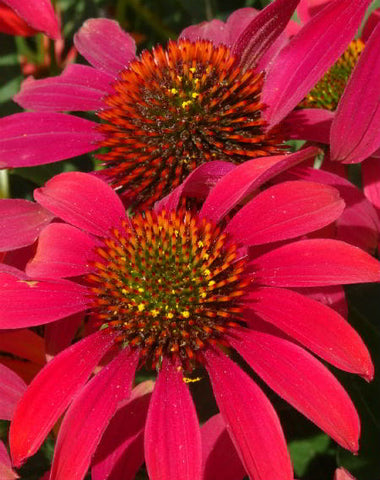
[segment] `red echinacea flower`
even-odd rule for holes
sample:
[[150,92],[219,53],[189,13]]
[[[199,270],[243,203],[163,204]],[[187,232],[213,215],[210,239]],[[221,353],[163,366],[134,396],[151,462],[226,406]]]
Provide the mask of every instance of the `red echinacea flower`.
[[0,3],[0,32],[14,35],[29,36],[41,32],[45,33],[54,40],[60,38],[60,26],[50,0],[2,0]]
[[[96,331],[59,354],[36,376],[19,403],[10,430],[11,453],[16,467],[35,453],[48,433],[67,408],[57,440],[51,475],[51,480],[83,479],[102,435],[121,402],[129,398],[136,369],[143,367],[158,371],[158,377],[150,400],[144,432],[145,458],[150,479],[200,479],[202,459],[200,431],[195,408],[184,378],[198,365],[208,371],[216,400],[229,434],[251,479],[293,479],[293,474],[282,430],[276,413],[261,389],[227,354],[233,348],[270,387],[343,446],[355,452],[358,448],[359,419],[351,400],[334,376],[308,350],[343,370],[371,379],[374,371],[368,352],[359,336],[337,312],[298,291],[304,289],[380,280],[380,264],[360,249],[337,240],[302,237],[333,222],[345,207],[335,188],[310,182],[298,181],[280,183],[260,192],[261,186],[287,167],[317,153],[313,148],[292,155],[256,159],[239,166],[224,162],[210,162],[196,169],[183,184],[151,210],[127,218],[123,204],[112,188],[95,176],[78,172],[58,175],[34,193],[36,201],[64,221],[48,225],[40,234],[36,256],[28,265],[25,272],[0,274],[0,326],[9,329],[49,323],[84,311]],[[195,195],[206,198],[200,209],[186,207],[183,199]],[[107,353],[108,364],[88,382],[93,369]]]
[[[15,100],[25,108],[36,111],[12,115],[0,120],[0,165],[16,167],[42,164],[66,159],[94,150],[105,166],[102,174],[132,207],[149,207],[177,186],[200,164],[213,160],[230,161],[236,164],[258,157],[282,153],[285,134],[280,125],[281,121],[302,99],[314,84],[343,52],[359,25],[370,0],[337,0],[313,19],[278,53],[283,44],[280,37],[299,0],[277,0],[259,13],[253,10],[237,11],[229,17],[226,23],[215,21],[186,29],[177,41],[169,41],[167,48],[159,46],[136,57],[134,40],[113,21],[102,19],[87,20],[75,37],[75,46],[92,66],[71,65],[58,77],[38,81],[28,80]],[[95,111],[100,122],[91,121],[58,111]]]

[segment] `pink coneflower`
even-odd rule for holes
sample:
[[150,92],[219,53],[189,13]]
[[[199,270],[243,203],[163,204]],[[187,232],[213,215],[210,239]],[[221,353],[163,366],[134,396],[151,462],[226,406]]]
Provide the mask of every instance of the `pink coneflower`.
[[[339,241],[318,238],[298,239],[331,223],[342,213],[343,203],[335,189],[310,182],[284,182],[259,193],[260,186],[291,165],[316,154],[313,148],[292,155],[255,159],[237,167],[227,162],[211,162],[196,169],[186,182],[152,210],[127,218],[121,201],[110,187],[94,176],[77,172],[58,175],[35,193],[36,201],[64,221],[47,226],[40,235],[37,253],[23,274],[1,274],[0,320],[2,328],[16,328],[52,322],[84,310],[97,331],[56,356],[36,377],[19,403],[10,431],[11,452],[16,466],[35,453],[59,417],[68,409],[59,432],[51,475],[54,480],[83,478],[101,437],[121,401],[129,397],[135,372],[140,367],[159,371],[149,406],[145,428],[145,457],[150,479],[200,479],[202,457],[199,424],[185,379],[197,365],[206,367],[220,411],[247,472],[253,479],[293,479],[285,441],[276,413],[258,386],[227,354],[233,348],[268,385],[347,449],[358,450],[359,418],[346,392],[328,370],[301,345],[337,367],[370,379],[374,373],[369,355],[359,336],[336,311],[291,289],[376,281],[380,279],[379,263],[360,249]],[[204,196],[209,193],[200,210],[184,206],[182,198],[192,195]],[[105,355],[112,360],[86,384],[93,370]]]
[[[16,98],[19,105],[37,112],[16,114],[1,120],[0,147],[0,164],[13,167],[42,164],[61,160],[91,151],[97,152],[105,167],[102,174],[132,206],[149,207],[177,186],[199,165],[210,160],[227,160],[237,164],[253,158],[281,153],[285,134],[280,125],[281,120],[300,102],[314,84],[343,52],[359,25],[369,0],[337,0],[314,19],[275,57],[282,44],[280,37],[299,0],[277,0],[257,14],[254,10],[239,10],[230,16],[226,23],[215,21],[186,29],[177,42],[170,41],[166,48],[157,45],[151,52],[145,51],[136,59],[134,40],[113,21],[102,19],[89,19],[75,36],[75,46],[92,66],[70,65],[60,77],[38,81],[27,81]],[[74,116],[54,112],[96,110],[99,123]]]
[[0,32],[15,35],[28,36],[33,35],[39,32],[43,32],[50,37],[54,39],[60,38],[60,27],[50,0],[35,0],[32,2],[29,0],[4,0],[0,2]]

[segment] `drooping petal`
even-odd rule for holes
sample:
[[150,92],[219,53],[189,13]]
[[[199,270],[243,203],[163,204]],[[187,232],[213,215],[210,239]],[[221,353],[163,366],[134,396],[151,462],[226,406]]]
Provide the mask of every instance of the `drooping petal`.
[[[361,375],[368,380],[372,379],[374,371],[369,353],[361,338],[345,319],[332,309],[310,298],[290,290],[275,288],[255,288],[243,300],[248,303],[248,308],[264,320],[274,325],[324,359],[335,366],[346,371]],[[254,320],[251,324],[254,328]]]
[[75,46],[81,55],[93,66],[110,74],[116,75],[120,71],[128,65],[130,61],[134,59],[136,46],[133,38],[122,29],[116,21],[101,18],[99,19],[92,19],[86,20],[81,28],[74,37],[74,42]]
[[380,22],[380,8],[375,9],[368,18],[364,27],[361,36],[361,38],[366,44],[373,31]]
[[217,222],[247,196],[280,172],[305,160],[317,156],[319,149],[312,147],[291,155],[283,156],[277,156],[257,158],[232,169],[230,173],[225,174],[222,178],[211,191],[204,203],[200,212],[200,216],[212,221]]
[[45,361],[45,351],[43,339],[33,331],[26,329],[20,330],[0,331],[0,351],[6,352],[39,365],[44,365]]
[[342,446],[354,452],[358,451],[358,440],[360,433],[360,421],[354,406],[347,393],[331,373],[321,363],[299,346],[281,338],[264,332],[243,329],[239,332],[235,331],[234,338],[230,337],[230,343],[242,356],[256,373],[275,391],[283,398],[316,424]]
[[84,385],[94,368],[113,344],[114,337],[107,332],[100,331],[80,341],[64,351],[45,366],[30,385],[18,405],[10,429],[10,443],[13,462],[16,466],[20,466],[26,458],[34,454],[38,449],[51,429],[77,393]]
[[284,119],[283,124],[289,138],[294,139],[306,140],[319,143],[329,144],[330,138],[330,130],[334,116],[333,112],[323,109],[300,109],[292,112]]
[[155,384],[151,381],[147,381],[140,384],[133,389],[130,399],[122,404],[110,422],[103,436],[100,444],[96,451],[92,464],[92,480],[121,480],[133,480],[138,470],[144,461],[144,431],[145,423],[152,391]]
[[91,270],[89,263],[95,247],[95,242],[89,235],[76,228],[66,224],[60,223],[55,223],[48,226],[41,232],[38,243],[36,254],[26,266],[26,272],[30,277],[41,278],[62,278],[83,275],[87,273]]
[[113,77],[106,73],[88,66],[72,64],[67,67],[60,76],[45,79],[37,80],[30,78],[23,82],[21,90],[14,98],[16,102],[25,109],[40,111],[89,111],[98,109],[104,107],[103,97],[112,91],[111,83],[114,81]]
[[12,468],[11,461],[8,455],[8,453],[4,444],[0,440],[0,478],[3,480],[14,480],[18,478],[20,477],[12,470]]
[[212,41],[214,45],[224,44],[228,46],[230,45],[229,35],[229,31],[225,23],[217,19],[214,19],[208,22],[203,22],[197,25],[192,25],[184,29],[181,33],[179,37],[180,39],[185,38],[191,41],[203,40],[207,40]]
[[3,273],[0,276],[0,327],[11,329],[28,327],[38,325],[42,325],[65,317],[78,312],[86,310],[90,301],[87,288],[79,284],[64,280],[50,281],[36,281],[31,279],[23,280],[11,274]]
[[203,458],[203,470],[201,478],[204,480],[213,480],[216,478],[219,480],[242,480],[246,476],[246,472],[229,435],[221,415],[217,414],[210,418],[207,422],[203,424],[201,430]]
[[356,480],[347,470],[343,468],[340,468],[335,471],[334,480]]
[[362,176],[364,188],[365,195],[372,204],[376,209],[378,213],[380,219],[380,159],[372,157],[362,163]]
[[183,372],[179,364],[165,358],[158,376],[149,407],[145,431],[145,454],[148,473],[151,480],[175,479],[180,480],[191,480],[200,478],[202,458],[200,428],[194,405],[188,388],[183,379]]
[[52,323],[46,324],[44,334],[46,349],[46,355],[48,359],[56,355],[65,349],[69,347],[85,316],[84,312],[78,313]]
[[121,220],[125,219],[125,210],[121,201],[112,188],[104,182],[93,175],[80,172],[68,172],[56,176],[47,182],[44,187],[35,190],[34,194],[36,201],[49,210],[53,212],[59,217],[75,226],[95,235],[103,236],[108,232],[110,228],[119,226]]
[[373,32],[351,76],[338,105],[331,130],[331,160],[346,163],[359,163],[374,153],[380,146],[380,56],[379,52],[380,34],[380,23]]
[[184,182],[168,195],[155,204],[155,210],[160,212],[163,208],[168,211],[176,210],[182,195],[197,196],[195,197],[205,198],[209,192],[222,177],[236,168],[231,162],[213,161],[201,165],[192,172],[184,181]]
[[252,379],[224,354],[210,350],[205,353],[206,365],[211,381],[215,397],[229,433],[251,480],[266,480],[270,479],[283,480],[293,480],[292,467],[280,423],[275,411],[269,401]]
[[239,60],[239,64],[244,68],[253,68],[258,62],[263,55],[283,31],[291,17],[300,0],[275,0],[254,17],[235,41],[232,47],[232,54],[236,56]]
[[96,129],[97,123],[70,115],[46,112],[27,112],[17,113],[0,119],[0,168],[11,167],[21,167],[46,164],[74,157],[97,149],[97,144],[103,137]]
[[31,27],[19,16],[9,7],[3,3],[0,3],[0,32],[10,35],[31,36],[36,34],[38,32]]
[[10,7],[33,28],[38,31],[41,31],[45,33],[50,37],[54,39],[60,39],[60,26],[50,0],[40,0],[36,2],[31,2],[23,0],[3,0],[4,3]]
[[120,401],[129,397],[132,389],[132,383],[137,365],[139,351],[131,352],[127,348],[122,351],[88,383],[81,393],[75,398],[64,418],[57,439],[51,472],[51,480],[82,480],[85,476],[90,464],[91,459],[104,431],[115,412]]
[[301,101],[323,75],[326,70],[340,57],[348,44],[354,36],[359,26],[370,0],[335,0],[323,9],[309,21],[279,54],[267,75],[262,94],[262,100],[268,107],[263,114],[270,126],[277,124]]
[[0,363],[0,419],[5,420],[9,420],[12,418],[16,405],[26,388],[26,384],[18,375],[8,368]]
[[0,229],[1,233],[0,240],[0,251],[7,251],[17,249],[32,244],[37,238],[43,228],[50,223],[53,217],[51,213],[41,206],[26,200],[16,199],[2,199],[0,202]]
[[[231,234],[241,243],[245,245],[258,245],[297,237],[320,229],[337,219],[343,211],[344,203],[336,189],[315,183],[299,181],[293,182],[283,182],[264,191],[255,197],[238,212],[227,225],[225,231]],[[253,222],[246,221],[252,218]]]
[[258,284],[282,287],[302,287],[317,286],[340,285],[354,283],[363,283],[380,281],[380,263],[375,259],[360,249],[340,241],[327,239],[309,239],[295,242],[282,246],[252,260],[251,265],[252,269],[255,273],[255,280]]

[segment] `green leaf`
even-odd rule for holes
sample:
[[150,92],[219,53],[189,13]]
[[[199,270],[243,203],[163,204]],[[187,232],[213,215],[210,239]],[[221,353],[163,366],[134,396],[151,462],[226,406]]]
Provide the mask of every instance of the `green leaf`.
[[310,463],[319,455],[328,453],[330,446],[330,440],[328,436],[322,433],[311,437],[303,439],[291,441],[288,446],[294,466],[295,473],[297,477],[302,477],[306,472]]

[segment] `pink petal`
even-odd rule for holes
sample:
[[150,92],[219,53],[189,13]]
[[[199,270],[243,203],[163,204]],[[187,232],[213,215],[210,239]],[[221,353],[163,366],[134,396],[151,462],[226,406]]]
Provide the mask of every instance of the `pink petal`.
[[260,12],[259,10],[250,7],[246,7],[235,10],[227,19],[226,25],[229,35],[229,41],[228,45],[230,46],[234,45],[237,39],[251,22]]
[[25,112],[27,113],[17,113],[0,119],[0,168],[11,167],[21,167],[46,164],[77,156],[97,149],[97,142],[104,138],[96,131],[97,123],[74,116],[56,113]]
[[263,184],[284,170],[318,154],[319,149],[312,147],[290,155],[266,157],[258,158],[247,162],[232,169],[230,173],[225,174],[222,178],[211,191],[204,203],[200,212],[200,216],[212,221],[217,222],[247,196],[253,192]]
[[15,356],[29,361],[38,365],[44,365],[45,361],[45,351],[43,339],[33,331],[26,329],[18,330],[0,331],[0,351],[9,353]]
[[219,414],[210,418],[207,422],[203,424],[201,429],[203,457],[203,465],[202,480],[234,480],[242,480],[246,475],[245,470],[228,433],[224,422],[221,415]]
[[121,220],[125,218],[125,210],[121,201],[112,188],[104,182],[93,175],[80,172],[68,172],[56,176],[47,182],[45,186],[36,190],[34,194],[36,201],[59,217],[75,226],[80,228],[95,235],[104,236],[111,228],[119,226]]
[[0,202],[0,229],[1,233],[0,242],[0,251],[5,251],[12,250],[32,244],[37,238],[43,228],[51,222],[53,215],[42,207],[26,200],[16,199],[2,199]]
[[[225,230],[236,238],[242,245],[258,245],[293,238],[318,230],[336,220],[344,210],[344,203],[336,189],[315,183],[299,181],[293,182],[283,182],[267,189],[255,197],[238,212],[228,224]],[[249,218],[254,218],[254,222],[246,222]]]
[[284,119],[283,124],[290,139],[297,139],[306,140],[319,143],[329,144],[330,138],[330,131],[332,123],[334,117],[334,113],[330,111],[322,109],[300,109],[292,112]]
[[269,106],[264,113],[264,117],[272,126],[280,122],[304,97],[323,75],[326,70],[341,56],[347,45],[355,35],[370,0],[335,0],[309,21],[279,54],[267,76],[262,95],[262,102]]
[[180,480],[192,480],[200,478],[202,457],[200,429],[196,412],[189,390],[183,379],[183,371],[179,364],[164,358],[163,363],[156,382],[148,412],[145,431],[145,454],[148,473],[151,480],[175,479]]
[[305,295],[333,309],[344,318],[347,318],[348,314],[348,309],[344,290],[342,286],[336,285],[337,286],[321,287],[314,287],[294,289],[303,295]]
[[266,480],[270,479],[283,480],[293,480],[292,467],[280,423],[275,411],[267,398],[251,378],[224,354],[208,350],[205,354],[206,365],[211,381],[215,397],[229,433],[248,474],[252,480]]
[[[291,179],[300,179],[313,181],[327,185],[331,185],[339,191],[346,204],[346,207],[343,213],[336,222],[336,238],[347,242],[364,249],[369,252],[374,252],[378,243],[380,227],[379,219],[374,208],[364,196],[362,191],[340,175],[329,172],[308,167],[297,167],[282,174],[280,181]],[[328,161],[327,166],[331,164],[342,167],[342,165]]]
[[36,2],[30,2],[26,0],[3,0],[3,2],[10,7],[33,28],[38,31],[45,32],[50,37],[54,39],[60,39],[60,26],[50,0],[39,0]]
[[0,327],[12,329],[41,325],[57,320],[78,312],[86,310],[90,302],[87,287],[66,280],[48,281],[35,281],[31,279],[23,280],[11,274],[3,273],[0,276]]
[[315,15],[322,9],[329,4],[333,0],[301,0],[297,9],[297,13],[302,22],[306,23]]
[[40,80],[28,79],[22,83],[21,90],[14,98],[17,103],[25,109],[41,111],[78,111],[96,110],[104,107],[103,97],[113,91],[110,84],[114,81],[113,77],[101,71],[88,66],[71,64],[67,67],[60,76]]
[[74,337],[83,321],[85,316],[83,311],[52,323],[47,324],[45,327],[45,334],[44,334],[46,346],[46,358],[53,357],[65,349],[69,347]]
[[358,451],[358,441],[360,433],[360,421],[354,406],[345,390],[330,372],[317,360],[303,349],[284,339],[266,333],[244,329],[234,335],[230,340],[231,345],[238,351],[251,367],[273,390],[333,438],[342,446],[354,452]]
[[209,192],[222,177],[236,168],[232,163],[219,161],[213,161],[201,165],[197,168],[186,178],[182,184],[161,200],[155,204],[155,210],[160,212],[163,208],[167,211],[176,210],[178,206],[181,196],[184,195],[199,197],[202,199],[206,197]]
[[380,8],[379,8],[375,10],[371,13],[371,14],[367,20],[361,35],[361,38],[366,44],[368,40],[373,31],[377,26],[380,22]]
[[372,154],[380,147],[380,57],[379,53],[380,33],[380,25],[378,25],[372,34],[354,70],[339,102],[331,130],[331,160],[346,163],[359,163]]
[[141,383],[132,391],[131,398],[122,405],[111,420],[103,436],[92,463],[92,480],[121,480],[133,480],[138,470],[144,462],[144,431],[145,423],[154,383],[150,381]]
[[5,420],[9,420],[12,418],[16,405],[26,388],[25,382],[15,373],[4,365],[0,364],[0,419]]
[[232,46],[232,54],[236,56],[239,60],[239,64],[245,68],[253,68],[268,49],[283,31],[291,17],[300,0],[276,0],[271,3],[258,14],[241,33]]
[[380,219],[380,158],[370,158],[362,163],[362,175],[364,187],[364,193],[367,198],[372,204],[376,209],[378,213]]
[[252,269],[255,273],[255,280],[257,284],[281,287],[303,287],[337,285],[356,283],[363,283],[380,281],[380,263],[375,259],[360,249],[340,241],[327,239],[310,239],[295,242],[282,246],[254,259],[251,263]]
[[109,422],[116,411],[119,402],[130,396],[139,354],[137,350],[132,353],[128,349],[124,349],[86,385],[82,391],[74,400],[63,420],[57,440],[51,472],[51,480],[82,480],[86,474],[93,454]]
[[114,337],[107,332],[100,331],[80,341],[64,351],[45,366],[32,382],[18,404],[10,429],[10,442],[13,461],[16,466],[20,466],[26,458],[34,454],[38,449],[51,429],[70,403],[75,395],[80,391],[93,370],[114,342]]
[[340,468],[335,471],[334,480],[356,480],[347,470],[343,468]]
[[229,30],[224,22],[216,19],[207,22],[203,22],[197,25],[192,25],[184,29],[180,34],[179,39],[185,38],[191,41],[203,40],[207,40],[212,41],[214,45],[224,44],[228,46],[230,45]]
[[75,46],[81,55],[94,67],[113,75],[117,74],[131,62],[135,57],[135,42],[131,36],[122,30],[117,22],[103,18],[86,20],[81,28],[74,37]]
[[95,242],[90,236],[78,229],[69,225],[61,223],[54,223],[45,228],[40,235],[36,254],[26,267],[26,272],[30,277],[41,278],[62,278],[83,275],[89,272],[91,269],[89,262],[95,248]]
[[[248,304],[248,308],[264,320],[274,325],[331,364],[343,370],[361,375],[368,380],[372,380],[374,371],[369,353],[361,338],[345,319],[332,309],[310,298],[290,290],[275,288],[257,288],[252,290],[244,300]],[[254,328],[254,320],[251,324]]]
[[13,480],[19,478],[19,477],[14,471],[13,473],[11,462],[6,448],[4,444],[0,440],[0,478],[3,480]]

